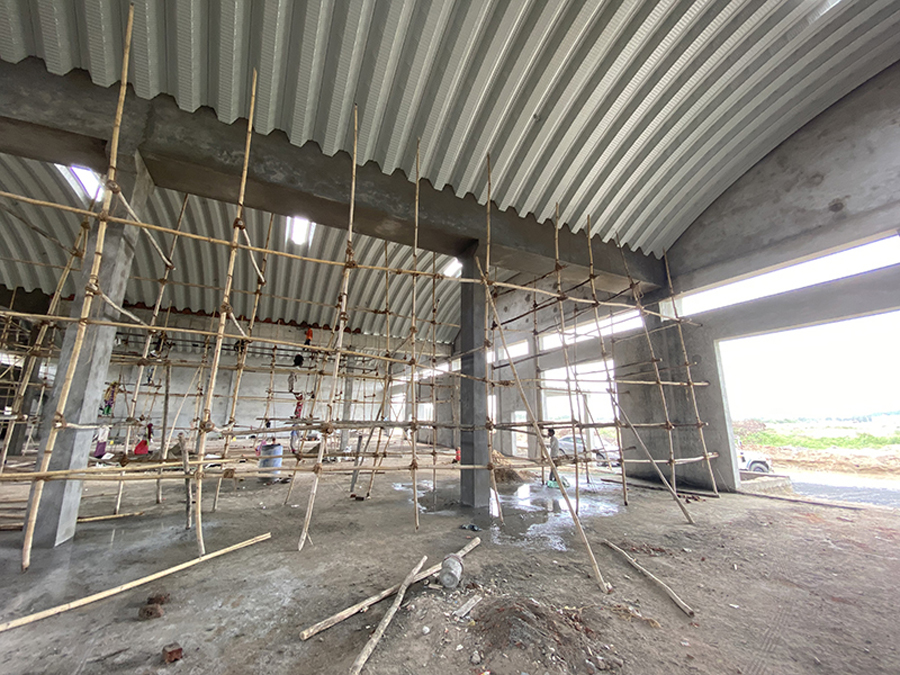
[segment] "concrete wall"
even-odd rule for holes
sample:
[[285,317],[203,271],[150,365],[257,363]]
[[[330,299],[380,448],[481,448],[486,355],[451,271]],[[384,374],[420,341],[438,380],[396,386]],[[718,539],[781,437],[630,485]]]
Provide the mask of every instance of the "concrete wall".
[[900,62],[877,75],[804,126],[741,177],[700,216],[667,252],[677,293],[721,283],[895,231],[900,223]]
[[[685,326],[685,341],[694,379],[709,385],[697,388],[698,404],[702,420],[707,423],[704,431],[708,449],[721,455],[712,465],[719,489],[729,490],[740,486],[732,430],[719,353],[720,341],[861,317],[900,309],[900,264],[890,267],[823,284],[704,313],[689,318],[698,325]],[[621,402],[632,422],[659,421],[650,412],[659,409],[659,395],[655,387],[620,385]],[[676,333],[672,327],[652,335],[656,356],[663,359],[662,366],[684,362]],[[672,420],[678,422],[692,419],[693,413],[684,389],[668,388],[666,392]],[[621,342],[616,348],[616,363],[624,363],[647,359],[648,351],[645,338]],[[641,437],[656,458],[666,458],[668,454],[667,436],[663,430],[641,430]],[[701,463],[679,467],[677,474],[679,481],[705,486],[710,483]],[[675,430],[676,458],[686,452],[696,455],[688,446],[697,435],[693,430]],[[651,477],[653,469],[635,464],[627,473],[634,476]],[[633,435],[626,432],[622,442],[626,447],[636,445]],[[628,377],[629,370],[622,368],[617,370],[617,377]],[[635,449],[626,451],[626,457],[639,457]]]

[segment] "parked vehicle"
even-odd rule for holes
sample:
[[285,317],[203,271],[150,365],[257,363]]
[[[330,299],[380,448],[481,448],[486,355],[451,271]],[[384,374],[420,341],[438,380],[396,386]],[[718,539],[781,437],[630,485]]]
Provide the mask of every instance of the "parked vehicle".
[[[606,464],[611,466],[620,464],[621,459],[621,454],[619,449],[612,445],[604,443],[598,436],[594,436],[592,440],[592,447],[596,460],[602,464]],[[560,452],[574,457],[576,446],[580,456],[585,451],[584,443],[582,437],[570,435],[559,437]]]
[[748,450],[739,449],[738,453],[739,457],[739,470],[744,471],[748,471],[758,473],[770,473],[773,471],[772,460],[761,453]]

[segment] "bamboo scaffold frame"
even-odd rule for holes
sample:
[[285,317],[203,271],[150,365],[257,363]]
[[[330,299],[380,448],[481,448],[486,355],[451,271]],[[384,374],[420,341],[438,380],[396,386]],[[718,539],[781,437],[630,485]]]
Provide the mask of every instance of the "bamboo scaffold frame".
[[[53,480],[90,480],[118,482],[117,514],[125,482],[156,481],[158,501],[164,481],[184,481],[187,528],[195,527],[198,557],[205,556],[203,479],[217,480],[210,512],[216,512],[223,478],[234,478],[238,463],[257,458],[243,454],[240,437],[296,433],[302,436],[293,467],[244,470],[240,476],[289,476],[288,504],[298,476],[311,473],[311,486],[297,549],[301,551],[309,537],[319,483],[328,475],[352,475],[351,492],[370,497],[377,473],[411,473],[415,530],[420,528],[418,469],[430,441],[432,490],[436,499],[438,473],[487,469],[500,523],[503,516],[493,451],[503,441],[499,434],[523,432],[536,438],[541,460],[511,466],[546,469],[556,479],[579,535],[588,551],[594,576],[602,589],[608,589],[579,518],[582,469],[590,482],[590,460],[574,443],[574,504],[558,472],[562,462],[551,456],[542,433],[550,426],[569,428],[586,449],[585,434],[604,427],[613,428],[621,450],[623,429],[634,434],[647,458],[622,458],[621,467],[623,498],[627,504],[626,462],[651,463],[678,501],[674,470],[680,464],[703,460],[715,485],[711,461],[716,455],[706,447],[695,388],[706,384],[693,380],[683,330],[689,320],[674,316],[685,363],[666,368],[656,356],[646,319],[642,323],[652,368],[627,377],[614,374],[608,366],[596,377],[580,374],[576,339],[583,317],[590,316],[602,361],[614,360],[615,335],[606,346],[605,332],[623,313],[636,312],[643,319],[663,315],[642,305],[640,289],[625,266],[631,297],[598,291],[588,220],[589,278],[565,288],[559,250],[559,205],[555,208],[555,270],[529,281],[501,281],[491,255],[492,178],[490,154],[486,155],[485,257],[476,259],[480,273],[477,278],[458,278],[438,271],[435,253],[430,264],[420,261],[420,190],[419,141],[416,148],[415,203],[411,265],[389,257],[385,242],[383,264],[362,264],[354,252],[359,132],[357,109],[353,109],[353,154],[344,260],[328,260],[276,249],[272,242],[274,215],[270,217],[264,245],[256,246],[244,220],[256,101],[257,72],[253,70],[241,176],[230,240],[199,235],[184,227],[188,196],[174,226],[141,222],[116,183],[118,143],[125,100],[133,11],[129,13],[118,103],[101,206],[83,209],[0,192],[26,203],[80,216],[84,223],[62,273],[47,315],[0,309],[0,318],[41,322],[40,333],[28,352],[8,429],[30,421],[22,415],[22,402],[37,356],[59,354],[45,341],[50,330],[75,323],[75,349],[66,371],[58,376],[59,391],[52,426],[36,471],[0,473],[0,483],[30,482],[34,485],[24,526],[23,568],[27,570],[43,484]],[[124,429],[124,455],[129,454],[140,401],[150,417],[157,398],[163,395],[162,461],[143,465],[64,471],[49,471],[54,444],[63,429],[95,429],[99,426],[64,419],[76,361],[89,327],[109,326],[132,337],[131,351],[116,351],[115,363],[136,373],[124,415],[103,425]],[[113,223],[139,228],[166,266],[150,316],[113,303],[99,282],[106,229]],[[483,378],[453,371],[449,361],[438,364],[438,327],[458,324],[438,321],[438,283],[449,279],[455,284],[480,284],[485,294],[484,344],[473,349],[494,356]],[[275,257],[340,270],[340,287],[335,304],[264,293],[269,261]],[[335,309],[327,340],[308,345],[282,333],[262,331],[259,310],[263,296]],[[454,389],[463,378],[482,382],[487,401],[509,391],[521,398],[528,421],[503,422],[501,406],[474,425],[461,425],[451,392],[450,415],[439,416],[439,388]],[[222,287],[170,280],[175,245],[185,239],[229,250]],[[179,322],[160,324],[165,290],[174,283],[216,291],[221,303],[205,329]],[[438,442],[440,430],[487,430],[489,460],[483,465],[452,465]],[[662,421],[632,424],[617,398],[618,385],[651,386],[660,392]],[[78,316],[59,316],[62,290],[88,238],[88,222],[97,241],[92,257],[82,263],[89,278]],[[345,341],[351,311],[383,315],[386,330],[377,346]],[[367,307],[350,295],[359,269],[384,274],[384,308]],[[150,354],[154,336],[169,334],[204,343],[202,360],[176,359],[170,354]],[[288,393],[275,379],[286,371],[307,378],[302,391],[310,393],[305,415],[279,413]],[[559,335],[566,376],[563,387],[544,380],[542,335]],[[196,458],[190,459],[186,445],[180,459],[169,462],[167,452],[189,397],[195,403],[188,430]],[[336,447],[336,430],[368,430],[364,447],[361,432],[351,468],[325,466],[326,459],[343,458],[344,447]],[[667,388],[684,388],[691,398],[695,419],[676,422],[665,401]],[[675,458],[673,434],[684,426],[698,429],[702,456]],[[646,428],[665,429],[669,443],[668,459],[655,459],[639,435]],[[611,401],[613,420],[594,419],[586,400],[600,386]],[[531,310],[512,318],[499,315],[497,296],[530,299]],[[567,396],[569,419],[544,419],[546,394]],[[411,309],[392,298],[391,275],[406,275],[411,281]],[[314,355],[306,370],[278,365],[279,350]],[[509,335],[529,333],[534,354],[512,356]],[[255,288],[238,288],[237,260],[246,258],[252,268]],[[164,367],[164,392],[143,383],[146,367]],[[237,317],[231,304],[237,293],[253,295],[251,315]],[[194,373],[186,390],[172,391],[172,371],[186,368]],[[97,302],[106,303],[125,318],[116,322],[91,316]],[[265,400],[263,416],[249,419],[240,413],[241,403]],[[430,318],[418,308],[422,285],[431,279]],[[250,391],[249,377],[269,377],[265,396]],[[367,386],[354,399],[346,383],[356,377]],[[391,393],[404,389],[404,410],[394,411]],[[520,375],[517,366],[534,359],[534,377]],[[392,334],[392,322],[409,321],[409,334]],[[235,375],[222,394],[219,375],[230,369]],[[227,362],[226,341],[235,340],[235,363]],[[418,408],[427,406],[425,386],[430,386],[431,421]],[[166,255],[155,238],[171,235],[171,247]],[[219,425],[214,422],[216,402],[228,412]],[[313,433],[320,434],[315,449],[303,452]],[[399,443],[391,443],[396,429],[408,432]],[[170,397],[182,398],[170,419]],[[660,471],[660,462],[669,465],[669,482]],[[114,214],[115,205],[126,209],[127,219]],[[355,485],[361,475],[368,481],[365,491]],[[216,453],[215,468],[207,457],[207,450]],[[267,368],[261,361],[263,352],[271,357]],[[0,459],[6,460],[9,433]],[[347,410],[363,411],[353,418]]]

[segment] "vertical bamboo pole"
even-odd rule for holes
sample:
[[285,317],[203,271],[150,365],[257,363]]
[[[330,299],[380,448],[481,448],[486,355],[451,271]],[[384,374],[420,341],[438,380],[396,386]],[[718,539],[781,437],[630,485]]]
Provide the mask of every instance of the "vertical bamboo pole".
[[645,335],[652,366],[665,420],[665,428],[667,435],[669,455],[670,481],[673,489],[677,495],[677,482],[673,432],[674,426],[671,420],[667,401],[659,367],[659,361],[656,356],[649,330],[646,325],[647,313],[641,301],[641,292],[639,286],[630,274],[624,250],[617,240],[622,256],[623,266],[628,279],[635,305],[641,317],[643,330]]
[[666,270],[668,285],[672,302],[674,318],[677,324],[677,331],[681,348],[684,358],[684,366],[686,370],[686,377],[688,384],[689,394],[693,408],[702,451],[714,494],[719,495],[715,478],[711,464],[710,457],[705,439],[704,431],[705,423],[701,420],[694,381],[691,368],[691,362],[687,352],[682,322],[678,312],[676,300],[668,262],[667,255],[663,256]]
[[[600,340],[601,356],[604,362],[604,372],[606,376],[608,394],[610,398],[611,410],[614,417],[617,442],[620,454],[620,467],[623,498],[623,504],[628,505],[628,495],[625,468],[624,454],[621,439],[621,430],[618,420],[618,410],[616,406],[616,389],[614,379],[610,373],[609,364],[610,360],[614,361],[614,353],[607,353],[605,341],[603,337],[599,312],[599,301],[597,296],[596,281],[591,235],[591,218],[588,214],[586,232],[589,257],[589,276],[592,299],[594,303],[592,307],[598,339]],[[610,325],[612,325],[612,313],[610,309]],[[611,348],[614,348],[614,341],[611,337]]]
[[[0,457],[0,474],[2,474],[13,436],[13,432],[17,423],[27,423],[27,419],[22,421],[22,410],[27,389],[38,360],[51,325],[49,321],[43,321],[41,325],[33,346],[30,350],[18,384],[11,412],[12,418],[7,427],[7,431]],[[73,267],[75,259],[84,256],[83,247],[87,239],[86,233],[89,226],[89,218],[85,217],[82,222],[82,226],[77,236],[70,255],[58,281],[47,312],[47,316],[54,316],[58,310],[64,288]]]
[[[385,290],[386,346],[385,356],[391,358],[391,322],[390,299],[390,287],[388,245],[387,241],[384,241],[384,286]],[[387,429],[384,455],[379,459],[378,455],[382,434],[380,427],[376,444],[375,454],[373,458],[373,468],[370,476],[365,498],[370,497],[378,467],[382,464],[387,452],[392,434],[392,428]],[[389,392],[392,380],[392,363],[385,362],[385,376],[383,388],[382,409],[382,415],[386,414],[388,420],[390,420],[392,409]]]
[[[153,338],[156,333],[153,329],[156,325],[169,276],[174,266],[167,263],[160,285],[149,325],[151,329],[147,331],[132,396],[127,409],[125,445],[124,449],[126,456],[131,447],[131,441],[132,431],[136,422],[134,417],[137,403],[143,381],[146,364]],[[167,260],[172,261],[178,238],[178,233],[181,229],[188,202],[189,195],[185,193],[177,222],[176,233],[173,237]],[[124,480],[118,484],[116,504],[114,514],[119,513],[124,485]],[[157,503],[161,503],[161,483],[157,481]],[[165,432],[160,439],[165,440]],[[164,453],[166,449],[164,445],[162,451]],[[163,460],[166,454],[162,454]]]
[[[541,434],[539,426],[529,403],[522,383],[514,363],[510,360],[510,367],[533,430],[537,437],[542,453],[559,485],[560,490],[574,523],[578,534],[587,550],[595,579],[605,592],[611,592],[611,586],[605,582],[589,542],[581,524],[580,519],[573,506],[564,485],[561,481],[556,465],[552,458]],[[488,297],[495,321],[498,325],[500,336],[505,350],[508,354],[508,346],[500,316],[492,295]],[[481,275],[484,283],[489,283],[484,271],[480,269]],[[480,262],[476,257],[476,262],[481,269]]]
[[[105,241],[108,218],[114,189],[117,193],[119,189],[116,183],[119,137],[127,89],[127,80],[134,16],[134,5],[130,5],[126,28],[119,95],[110,146],[110,161],[107,176],[107,188],[104,194],[101,211],[97,218],[98,223],[97,236],[93,258],[70,360],[62,383],[55,413],[55,422],[50,429],[41,461],[40,472],[47,472],[55,443],[61,429],[77,363],[84,341],[94,295],[99,293],[99,275]],[[29,500],[28,517],[25,524],[22,560],[22,568],[25,572],[30,566],[35,525],[45,480],[39,479],[34,483]]]
[[[533,281],[533,286],[535,290],[532,293],[533,341],[536,349],[535,364],[535,373],[536,391],[535,406],[537,410],[537,416],[539,420],[543,420],[543,402],[542,383],[539,354],[540,352],[540,341],[537,318],[538,306],[536,299],[536,293],[537,281]],[[541,484],[546,485],[545,465],[542,453],[541,456]]]
[[297,550],[302,550],[307,538],[321,472],[326,439],[332,429],[334,400],[337,389],[343,339],[348,317],[347,312],[347,300],[350,270],[356,266],[353,254],[352,242],[355,208],[357,165],[358,127],[358,108],[354,105],[353,126],[353,155],[351,183],[351,192],[345,262],[342,273],[341,289],[339,298],[334,337],[335,345],[331,389],[326,410],[325,424],[323,425],[324,437],[320,441],[312,485],[302,531]]
[[[410,432],[412,457],[410,467],[411,467],[415,531],[419,530],[419,515],[417,473],[418,464],[417,457],[418,413],[416,370],[417,301],[417,274],[412,274],[412,291],[411,322],[409,338],[411,343],[410,376],[411,423]],[[416,169],[413,252],[412,263],[414,272],[418,271],[419,200],[420,194],[419,140],[417,138],[416,155]]]
[[[499,520],[502,524],[504,521],[493,462],[493,421],[490,408],[491,394],[493,388],[494,364],[497,358],[496,351],[494,351],[494,358],[491,362],[491,375],[487,378],[487,367],[485,371],[485,395],[488,408],[488,414],[485,420],[488,446],[488,462],[492,487]],[[490,157],[489,152],[486,156],[487,188],[486,213],[486,273],[488,280],[490,277],[491,249],[492,238],[491,217],[492,181]],[[490,322],[488,309],[491,290],[489,283],[485,283],[484,327],[485,339],[487,339],[487,333]],[[488,349],[493,349],[493,340],[488,344],[484,344],[485,356],[487,362]],[[493,339],[493,328],[491,334]]]
[[[274,219],[274,214],[271,213],[265,243],[265,252],[262,258],[252,310],[247,331],[248,340],[240,342],[241,347],[238,353],[238,360],[235,375],[235,380],[228,421],[228,431],[225,436],[223,452],[223,457],[227,456],[230,444],[234,436],[235,416],[247,354],[252,343],[250,339],[252,336],[263,287],[266,283],[265,276],[267,268],[268,256]],[[221,474],[217,479],[212,508],[212,513],[217,510],[222,481],[225,474]]]
[[[225,327],[231,308],[230,304],[238,245],[245,224],[243,220],[244,214],[244,204],[256,98],[257,72],[254,68],[252,78],[250,106],[246,133],[243,163],[237,208],[237,214],[233,224],[233,230],[222,302],[219,312],[218,326],[204,405],[202,420],[199,427],[197,453],[199,459],[203,459],[208,434],[216,427],[211,420],[213,400],[224,338]],[[195,512],[198,553],[200,557],[206,554],[202,525],[202,492],[203,466],[199,463],[195,471],[196,481],[196,501]]]
[[[437,282],[436,271],[436,253],[432,252],[432,319],[431,334],[432,342],[431,359],[432,377],[431,381],[432,421],[436,424],[438,420],[437,409],[437,398],[436,394],[438,381],[437,369],[436,348],[437,341],[436,337],[437,327],[437,309],[436,286]],[[433,425],[431,438],[432,444],[432,478],[433,508],[436,508],[436,490],[437,436],[437,427]]]
[[[570,364],[566,334],[566,326],[565,313],[562,299],[564,296],[562,288],[561,273],[562,268],[559,258],[559,205],[557,202],[555,213],[554,233],[555,253],[556,287],[558,296],[557,303],[560,325],[562,349],[566,372],[566,390],[570,410],[571,428],[573,443],[573,450],[575,461],[575,480],[576,512],[579,512],[580,504],[579,459],[577,441],[580,437],[584,443],[579,426],[576,426],[576,417],[572,397],[571,378],[576,370]],[[573,332],[576,326],[573,322]]]

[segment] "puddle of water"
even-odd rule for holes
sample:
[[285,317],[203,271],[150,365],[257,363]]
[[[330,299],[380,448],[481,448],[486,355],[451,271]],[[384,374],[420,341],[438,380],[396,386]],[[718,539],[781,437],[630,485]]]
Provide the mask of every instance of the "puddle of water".
[[[516,486],[500,486],[499,495],[505,523],[499,523],[495,496],[492,491],[490,507],[480,509],[473,509],[460,506],[458,488],[439,489],[436,493],[430,489],[419,495],[419,508],[430,514],[465,518],[467,522],[474,523],[490,534],[493,543],[523,547],[538,547],[560,551],[568,550],[566,543],[574,534],[574,525],[560,490],[535,483],[527,483]],[[621,500],[617,487],[598,482],[580,485],[579,517],[612,516],[620,511]],[[410,484],[394,483],[394,490],[412,493]],[[570,500],[575,504],[574,485],[568,489]]]

